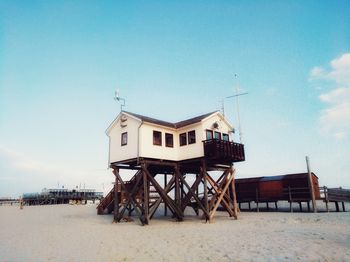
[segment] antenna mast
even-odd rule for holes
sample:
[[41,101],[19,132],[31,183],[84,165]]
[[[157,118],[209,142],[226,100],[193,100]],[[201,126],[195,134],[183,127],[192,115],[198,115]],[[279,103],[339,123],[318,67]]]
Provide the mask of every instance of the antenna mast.
[[119,91],[118,89],[115,93],[115,95],[114,100],[120,102],[120,111],[123,111],[123,107],[125,107],[125,99],[119,96]]
[[240,143],[242,143],[242,131],[240,117],[239,102],[238,97],[244,95],[248,94],[247,92],[243,93],[238,93],[239,89],[238,79],[237,81],[238,76],[239,75],[235,74],[236,84],[235,91],[236,93],[237,94],[226,97],[227,98],[231,98],[235,97],[236,99],[236,103],[237,117],[238,123],[239,135]]

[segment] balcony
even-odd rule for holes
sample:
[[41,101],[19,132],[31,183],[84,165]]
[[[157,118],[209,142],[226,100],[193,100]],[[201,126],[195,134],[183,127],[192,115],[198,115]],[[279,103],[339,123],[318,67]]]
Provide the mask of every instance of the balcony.
[[211,161],[219,162],[238,162],[245,161],[245,157],[244,146],[243,144],[236,143],[228,141],[221,140],[215,139],[209,139],[211,140],[207,140],[203,141],[204,147],[204,154],[205,158]]

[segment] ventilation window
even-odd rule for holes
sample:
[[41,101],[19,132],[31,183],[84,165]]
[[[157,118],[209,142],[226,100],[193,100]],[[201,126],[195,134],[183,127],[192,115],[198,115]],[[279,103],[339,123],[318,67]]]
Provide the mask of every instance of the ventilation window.
[[121,134],[121,146],[127,145],[127,132],[125,132]]

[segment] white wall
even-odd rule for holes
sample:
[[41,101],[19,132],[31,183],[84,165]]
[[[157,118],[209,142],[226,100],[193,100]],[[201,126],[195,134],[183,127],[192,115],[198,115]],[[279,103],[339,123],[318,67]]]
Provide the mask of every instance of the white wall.
[[[123,124],[126,124],[126,127],[121,127],[121,123],[120,118],[114,125],[111,129],[109,134],[110,144],[110,151],[109,164],[115,162],[135,158],[137,158],[138,150],[137,151],[138,135],[138,127],[140,126],[141,122],[131,117],[127,116],[127,121],[123,122]],[[121,134],[125,132],[129,133],[128,135],[127,145],[121,146]]]
[[[119,119],[110,130],[110,163],[120,161],[141,157],[177,161],[200,157],[204,157],[204,150],[202,141],[206,139],[206,129],[228,134],[232,139],[231,128],[219,115],[216,114],[200,122],[181,128],[177,129],[165,127],[150,123],[144,122],[139,129],[140,133],[138,136],[138,131],[141,121],[127,115],[126,127],[121,127],[121,121]],[[192,144],[188,144],[188,139],[186,145],[180,147],[179,142],[179,135],[185,132],[188,136],[188,132],[194,130],[196,134],[196,143]],[[158,131],[162,133],[162,145],[153,145],[153,131]],[[173,134],[174,148],[166,147],[165,138],[165,133]],[[124,131],[128,133],[128,142],[126,146],[121,146],[121,135]],[[217,129],[213,129],[213,123],[218,122],[219,126]],[[138,150],[138,138],[139,140],[139,153]]]
[[[216,114],[202,121],[203,139],[204,141],[206,138],[206,134],[205,130],[210,130],[220,132],[222,137],[223,132],[224,133],[229,135],[230,142],[231,140],[232,142],[232,133],[229,131],[232,131],[230,126],[226,123],[226,121]],[[219,127],[214,129],[213,127],[213,123],[215,123],[216,121],[219,125]]]
[[[150,123],[143,123],[140,129],[140,156],[143,157],[154,158],[159,159],[172,160],[177,161],[178,157],[178,151],[177,149],[179,144],[177,134],[175,129],[163,127],[163,126],[154,125]],[[162,133],[162,145],[153,145],[153,131],[158,131]],[[173,134],[174,144],[174,148],[166,147],[165,140],[165,133]]]

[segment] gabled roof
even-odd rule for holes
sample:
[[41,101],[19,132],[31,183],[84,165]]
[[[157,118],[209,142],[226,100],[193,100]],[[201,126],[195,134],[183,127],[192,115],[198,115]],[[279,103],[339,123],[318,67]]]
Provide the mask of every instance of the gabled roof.
[[215,111],[205,114],[195,117],[182,121],[174,123],[164,121],[156,119],[141,115],[125,111],[122,111],[122,113],[125,113],[135,117],[143,121],[155,124],[172,128],[180,128],[189,125],[197,123],[210,116],[215,113],[219,112],[220,111]]
[[121,111],[120,113],[107,129],[106,132],[107,135],[118,120],[121,115],[124,114],[128,115],[134,118],[139,121],[142,121],[158,125],[176,129],[200,122],[205,119],[215,114],[220,114],[222,118],[230,128],[233,128],[229,122],[227,120],[220,112],[221,111],[215,111],[195,117],[182,121],[174,123],[169,122],[141,115],[126,111]]

